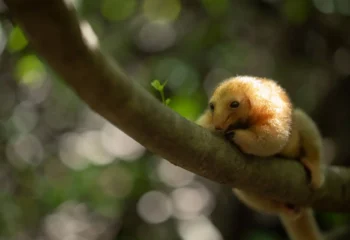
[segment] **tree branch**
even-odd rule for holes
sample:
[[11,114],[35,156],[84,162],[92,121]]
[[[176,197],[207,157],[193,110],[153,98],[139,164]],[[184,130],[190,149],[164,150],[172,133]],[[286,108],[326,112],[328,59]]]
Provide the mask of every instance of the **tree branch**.
[[272,158],[266,159],[245,156],[221,137],[217,136],[187,120],[163,105],[138,84],[131,80],[111,61],[97,48],[89,47],[83,39],[75,11],[61,0],[4,0],[10,11],[26,33],[32,45],[36,50],[49,64],[75,91],[91,108],[119,128],[153,152],[160,155],[174,164],[214,181],[247,190],[256,192],[278,200],[282,200],[297,204],[311,205],[319,210],[342,211],[350,211],[350,169],[338,167],[331,167],[326,170],[326,184],[319,190],[312,193],[306,185],[307,175],[301,164],[292,160]]

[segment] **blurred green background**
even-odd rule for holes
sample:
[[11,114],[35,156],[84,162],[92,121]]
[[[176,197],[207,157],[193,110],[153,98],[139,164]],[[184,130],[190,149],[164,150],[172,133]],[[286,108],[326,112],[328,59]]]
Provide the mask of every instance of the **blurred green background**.
[[[285,233],[276,217],[258,214],[246,208],[233,196],[230,190],[179,168],[154,155],[92,111],[81,101],[33,50],[21,30],[13,21],[4,4],[0,1],[0,218],[0,239],[76,240],[111,239],[125,240],[160,239],[207,240],[238,239],[249,240],[286,239]],[[350,111],[348,104],[350,97],[350,2],[345,0],[106,0],[78,0],[73,2],[81,19],[86,22],[84,30],[94,29],[86,37],[94,39],[93,31],[98,36],[99,46],[116,60],[134,80],[140,83],[159,99],[159,95],[151,86],[151,80],[168,81],[165,91],[166,96],[171,98],[170,107],[190,120],[195,120],[205,107],[208,96],[218,82],[231,75],[256,75],[275,79],[288,91],[295,105],[303,108],[314,118],[323,133],[326,161],[341,165],[349,165],[350,150],[348,136],[350,132]],[[315,212],[321,229],[326,232],[349,223],[349,214]]]

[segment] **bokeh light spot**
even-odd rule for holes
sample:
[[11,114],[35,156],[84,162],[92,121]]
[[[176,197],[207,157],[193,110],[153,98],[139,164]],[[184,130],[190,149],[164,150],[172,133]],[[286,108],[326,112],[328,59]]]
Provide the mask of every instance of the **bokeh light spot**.
[[159,164],[157,170],[158,175],[161,180],[166,184],[172,187],[179,187],[184,186],[188,184],[193,180],[195,175],[193,173],[186,170],[182,168],[176,166],[165,160],[161,160]]
[[177,19],[177,18],[180,13],[181,9],[181,4],[180,0],[144,0],[143,7],[144,15],[150,20],[154,20],[171,21]]
[[111,21],[117,21],[124,20],[131,16],[134,12],[138,3],[134,0],[126,0],[128,1],[122,0],[103,0],[101,6],[101,11],[104,17]]
[[218,229],[214,226],[210,220],[203,216],[201,216],[194,219],[189,220],[180,222],[178,228],[179,233],[183,240],[199,240],[197,239],[206,240],[222,240],[223,238],[220,233]]
[[17,105],[15,109],[14,110],[11,120],[12,120],[18,132],[23,133],[28,133],[33,130],[36,125],[38,121],[38,116],[36,110],[33,105],[28,102],[22,102],[21,104]]
[[108,225],[108,221],[105,219],[97,216],[92,212],[90,212],[87,206],[83,203],[79,203],[72,201],[66,201],[59,206],[54,212],[46,216],[43,226],[43,230],[45,231],[47,237],[41,239],[62,240],[60,239],[71,240],[90,240],[99,239],[102,233],[107,230]]
[[150,191],[143,195],[140,199],[137,205],[137,209],[138,213],[143,220],[148,223],[155,224],[161,223],[167,220],[171,216],[172,212],[172,205],[169,197],[163,193],[158,191]]
[[133,188],[133,179],[131,173],[127,169],[120,166],[116,166],[118,167],[111,167],[104,170],[100,176],[99,181],[98,181],[101,188],[107,195],[118,198],[124,198],[130,193]]
[[333,0],[313,0],[314,6],[321,12],[327,14],[333,13],[335,9],[334,3]]
[[307,20],[310,10],[310,5],[308,1],[300,0],[285,0],[283,3],[283,8],[282,10],[284,14],[288,19],[291,23],[299,24],[303,23]]
[[89,159],[91,163],[98,165],[105,165],[111,163],[114,159],[114,157],[106,151],[101,142],[101,132],[92,130],[93,131],[87,131],[79,135],[80,140],[77,142],[76,149],[77,153],[84,157],[84,158]]
[[190,65],[179,59],[175,58],[163,58],[155,65],[155,79],[163,79],[168,81],[167,86],[170,89],[177,92],[181,92],[184,95],[191,95],[197,91],[200,85],[198,72]]
[[46,73],[45,68],[41,61],[34,55],[26,55],[19,59],[16,66],[16,75],[20,83],[31,86],[32,85],[37,86],[42,84],[45,79]]
[[174,27],[170,24],[166,22],[160,22],[152,21],[154,22],[149,22],[143,25],[140,31],[136,40],[137,45],[144,51],[149,52],[155,52],[162,51],[168,48],[174,44],[176,39],[176,33]]
[[229,8],[229,1],[227,0],[202,0],[202,4],[203,4],[207,12],[212,16],[220,16],[228,12]]
[[89,160],[79,154],[78,153],[76,149],[77,145],[80,140],[79,135],[76,133],[67,133],[62,136],[60,141],[59,144],[59,155],[62,162],[67,166],[75,170],[81,170],[85,168],[89,165]]
[[200,183],[190,184],[194,186],[189,186],[176,189],[171,193],[171,195],[173,202],[174,209],[173,214],[177,219],[190,219],[195,218],[201,215],[206,215],[210,214],[212,210],[213,200],[212,196],[208,189]]
[[170,105],[172,109],[187,119],[192,121],[196,119],[200,113],[202,109],[200,105],[190,97],[179,96],[175,96],[171,98],[171,101]]
[[43,158],[44,152],[43,148],[41,143],[36,136],[28,134],[26,135],[21,135],[18,137],[14,137],[7,146],[6,150],[6,154],[8,159],[15,167],[22,168],[28,165],[36,165],[40,164]]
[[135,160],[142,156],[145,151],[145,148],[133,139],[117,128],[110,123],[106,123],[102,130],[101,135],[101,143],[106,151],[110,154],[116,157],[120,158],[124,160],[131,161]]
[[13,28],[12,28],[8,41],[8,47],[9,51],[14,52],[19,51],[23,49],[27,46],[28,42],[21,29],[17,26]]

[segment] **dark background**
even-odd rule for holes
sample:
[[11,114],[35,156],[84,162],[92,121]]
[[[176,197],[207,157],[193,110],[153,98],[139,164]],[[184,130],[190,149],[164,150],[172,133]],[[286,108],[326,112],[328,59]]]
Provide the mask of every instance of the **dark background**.
[[[35,53],[0,0],[1,21],[0,29],[0,240],[11,239],[63,239],[73,240],[112,239],[130,240],[137,239],[166,239],[203,240],[240,239],[248,240],[287,239],[277,217],[257,214],[239,203],[230,190],[179,168],[148,152],[144,148],[89,109]],[[206,105],[207,98],[215,85],[228,76],[251,75],[273,78],[287,90],[296,106],[301,107],[314,118],[324,137],[325,161],[340,165],[348,165],[350,152],[348,136],[350,132],[350,77],[350,2],[346,0],[178,0],[79,0],[74,2],[86,30],[90,25],[98,37],[100,47],[109,54],[136,80],[159,99],[159,95],[151,86],[151,80],[168,81],[164,94],[171,99],[170,107],[190,120],[195,120]],[[315,212],[321,229],[326,232],[349,223],[350,215],[330,212]],[[91,31],[90,40],[95,37]]]

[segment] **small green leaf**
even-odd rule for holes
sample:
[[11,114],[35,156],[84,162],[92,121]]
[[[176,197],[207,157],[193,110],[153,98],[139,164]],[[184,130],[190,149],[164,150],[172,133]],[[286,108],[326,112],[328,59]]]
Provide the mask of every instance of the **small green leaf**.
[[153,87],[154,88],[160,93],[162,103],[167,106],[170,102],[170,99],[165,99],[164,92],[164,88],[168,81],[167,79],[162,85],[159,81],[160,80],[153,80],[151,83],[151,84]]
[[156,90],[161,91],[162,90],[162,86],[159,81],[160,80],[155,80],[151,82],[151,84]]

